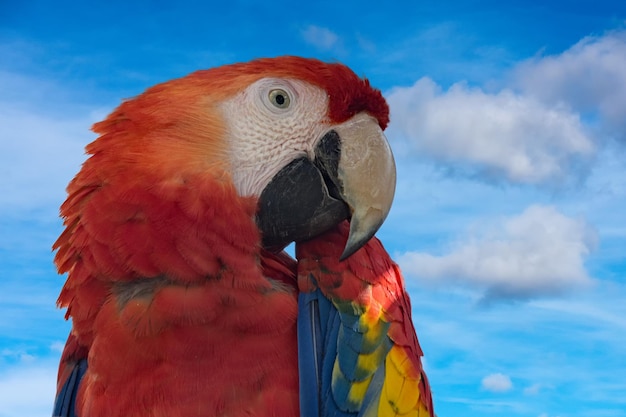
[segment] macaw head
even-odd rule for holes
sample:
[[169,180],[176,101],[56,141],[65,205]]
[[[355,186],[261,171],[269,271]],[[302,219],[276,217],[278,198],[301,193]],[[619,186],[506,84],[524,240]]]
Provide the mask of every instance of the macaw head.
[[232,178],[241,196],[256,196],[259,200],[257,218],[265,247],[281,248],[291,241],[306,240],[331,228],[346,219],[350,219],[350,237],[342,256],[347,257],[373,236],[384,220],[390,208],[395,188],[395,167],[392,153],[383,133],[389,119],[387,104],[379,91],[372,88],[366,80],[359,78],[345,66],[298,58],[289,57],[254,62],[242,67],[259,78],[242,83],[240,90],[219,105],[226,123]]
[[[67,236],[81,227],[89,232],[104,216],[129,229],[151,217],[159,230],[176,227],[179,232],[194,236],[193,223],[175,224],[167,215],[174,209],[165,207],[161,199],[176,199],[176,203],[191,219],[214,216],[215,222],[243,205],[251,212],[265,248],[278,252],[290,242],[306,240],[322,233],[346,219],[350,219],[350,234],[342,257],[347,257],[373,236],[388,214],[395,190],[395,167],[392,154],[383,132],[388,123],[388,107],[382,95],[344,65],[294,57],[278,57],[204,70],[152,87],[138,97],[126,101],[105,120],[95,125],[93,130],[101,136],[86,148],[91,156],[68,188],[70,196],[62,208],[66,221],[66,236],[59,239],[58,263],[65,262],[64,248],[71,239]],[[225,215],[209,212],[202,202],[222,198],[226,194],[236,195],[237,203],[224,200],[231,208],[219,208]],[[106,238],[117,227],[101,225],[96,240],[115,246],[120,239],[131,239],[132,233]],[[139,198],[160,209],[158,213],[137,208]],[[166,239],[137,237],[134,250],[150,241]],[[238,229],[224,218],[224,228]],[[100,192],[116,183],[116,191]],[[73,246],[80,245],[81,238],[75,236]],[[113,199],[117,202],[114,208],[106,208]],[[133,255],[114,255],[132,260]],[[95,258],[100,252],[92,249]]]

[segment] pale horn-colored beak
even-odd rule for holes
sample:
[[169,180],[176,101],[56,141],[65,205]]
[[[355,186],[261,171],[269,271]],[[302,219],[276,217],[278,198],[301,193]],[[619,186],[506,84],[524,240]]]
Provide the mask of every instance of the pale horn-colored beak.
[[396,172],[395,163],[391,149],[385,136],[376,119],[366,113],[360,113],[345,122],[333,127],[341,139],[341,151],[337,171],[337,176],[340,183],[340,191],[342,199],[348,204],[351,213],[349,237],[340,260],[346,259],[366,243],[378,230],[384,221],[391,207],[395,191],[396,179]]

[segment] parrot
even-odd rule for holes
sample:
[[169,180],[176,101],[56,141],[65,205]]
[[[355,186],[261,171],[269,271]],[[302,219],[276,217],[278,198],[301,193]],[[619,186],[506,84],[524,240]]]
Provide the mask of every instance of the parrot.
[[[86,147],[87,158],[67,188],[67,197],[60,209],[64,228],[53,246],[58,273],[68,274],[57,301],[72,326],[60,360],[53,416],[72,417],[128,416],[181,417],[208,416],[309,417],[434,416],[433,401],[411,315],[411,306],[401,271],[375,235],[388,215],[395,192],[396,174],[394,158],[384,132],[389,122],[389,108],[381,92],[342,63],[292,56],[278,56],[206,69],[150,87],[138,96],[123,101],[108,117],[92,126],[97,138]],[[284,249],[295,243],[295,258]]]

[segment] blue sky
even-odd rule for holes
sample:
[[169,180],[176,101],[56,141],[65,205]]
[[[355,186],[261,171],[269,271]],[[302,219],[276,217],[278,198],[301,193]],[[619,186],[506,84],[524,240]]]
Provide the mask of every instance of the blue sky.
[[403,268],[413,303],[414,322],[423,348],[439,416],[626,417],[626,410],[626,164],[626,3],[619,1],[511,2],[493,1],[405,2],[318,2],[300,6],[293,2],[168,2],[155,0],[131,2],[0,2],[0,274],[0,416],[49,416],[55,388],[56,366],[69,326],[54,303],[64,280],[54,271],[50,246],[62,229],[57,210],[64,197],[64,188],[84,160],[83,147],[95,137],[88,129],[121,102],[154,84],[199,69],[266,56],[293,54],[344,62],[383,91],[390,104],[392,121],[387,134],[397,159],[399,178],[395,204],[378,236]]

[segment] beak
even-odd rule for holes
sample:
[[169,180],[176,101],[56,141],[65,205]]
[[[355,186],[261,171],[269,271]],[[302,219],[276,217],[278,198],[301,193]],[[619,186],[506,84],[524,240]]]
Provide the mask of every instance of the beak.
[[383,133],[376,120],[367,114],[361,113],[336,128],[338,134],[341,139],[341,156],[339,162],[338,177],[342,185],[341,195],[350,208],[351,214],[349,237],[340,260],[343,260],[351,255],[368,241],[378,230],[386,218],[391,206],[395,192],[396,178],[395,162],[389,145]]
[[295,159],[280,171],[262,192],[257,213],[257,223],[263,234],[263,245],[270,250],[279,250],[291,242],[307,240],[323,233],[346,219],[350,219],[349,237],[340,259],[344,260],[365,244],[377,231],[384,221],[390,209],[395,190],[396,175],[395,164],[390,147],[376,119],[365,113],[359,113],[347,121],[334,127],[319,140],[315,148],[315,161],[305,158]]

